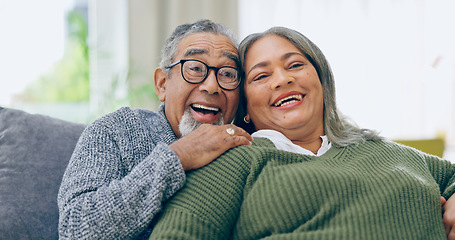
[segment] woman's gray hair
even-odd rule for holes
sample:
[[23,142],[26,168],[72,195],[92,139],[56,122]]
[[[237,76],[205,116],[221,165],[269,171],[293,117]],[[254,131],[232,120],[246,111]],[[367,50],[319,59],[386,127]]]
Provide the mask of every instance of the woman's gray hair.
[[236,38],[232,32],[227,28],[221,24],[212,22],[212,21],[205,19],[204,20],[200,20],[194,23],[188,24],[183,24],[177,27],[173,32],[166,40],[161,52],[161,58],[160,67],[164,72],[168,73],[169,69],[165,68],[175,61],[175,57],[177,53],[177,49],[179,44],[182,39],[191,34],[198,33],[207,33],[220,34],[225,36],[229,38],[234,44],[238,48],[238,42]]
[[[240,61],[244,69],[245,65],[245,59],[248,49],[254,42],[267,35],[275,35],[280,36],[288,40],[300,50],[312,64],[315,68],[318,74],[323,90],[323,104],[324,102],[323,117],[324,131],[330,142],[335,146],[342,147],[354,144],[358,144],[368,140],[382,140],[376,131],[360,128],[350,121],[338,111],[336,103],[334,77],[330,66],[322,51],[312,42],[300,32],[284,27],[274,27],[264,32],[252,34],[248,36],[240,43],[239,50]],[[247,112],[247,103],[244,90],[244,84],[240,84],[240,104],[234,124],[238,125],[250,133],[254,132],[255,128],[252,123],[246,124],[243,119]]]

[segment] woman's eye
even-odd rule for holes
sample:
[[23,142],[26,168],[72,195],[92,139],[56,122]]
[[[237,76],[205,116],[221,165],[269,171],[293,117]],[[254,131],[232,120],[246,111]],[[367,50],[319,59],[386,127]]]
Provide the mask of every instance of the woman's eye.
[[252,79],[254,80],[251,81],[258,81],[268,76],[266,75],[261,75],[259,76],[258,76]]
[[290,66],[289,68],[291,69],[294,69],[302,67],[304,64],[300,63],[295,63],[291,65]]

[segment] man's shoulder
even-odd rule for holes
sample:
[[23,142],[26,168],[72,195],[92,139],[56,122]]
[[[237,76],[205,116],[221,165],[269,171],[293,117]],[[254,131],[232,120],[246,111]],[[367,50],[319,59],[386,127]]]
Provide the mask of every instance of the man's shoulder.
[[122,107],[97,119],[91,124],[90,124],[86,130],[86,135],[92,136],[102,134],[109,135],[112,137],[120,137],[126,139],[138,139],[142,136],[154,142],[164,142],[169,144],[176,140],[176,137],[161,108],[156,112],[151,110],[145,109],[126,107]]
[[158,112],[146,109],[142,109],[136,108],[138,109],[130,109],[139,119],[143,120],[156,121],[160,121],[164,119],[165,118],[164,115],[163,115]]
[[99,134],[103,132],[116,135],[127,132],[137,132],[142,129],[146,129],[151,127],[156,128],[163,122],[162,117],[157,113],[150,110],[140,109],[135,109],[128,107],[123,107],[114,111],[102,116],[94,121],[87,127],[86,132],[89,132],[91,134]]
[[160,115],[158,112],[147,109],[137,108],[125,107],[121,107],[112,113],[112,114],[117,116],[132,117],[134,116],[142,119],[143,118],[157,118],[161,117],[161,113]]
[[151,123],[149,122],[154,122],[161,121],[163,117],[158,113],[151,110],[127,107],[122,107],[118,109],[99,118],[93,123],[96,123],[110,126],[117,125],[127,125],[146,122]]

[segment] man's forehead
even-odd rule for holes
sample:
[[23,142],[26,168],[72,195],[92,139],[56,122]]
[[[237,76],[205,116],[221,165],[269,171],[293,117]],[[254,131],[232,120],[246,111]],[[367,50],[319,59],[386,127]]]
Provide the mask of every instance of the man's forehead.
[[[201,55],[208,54],[208,49],[202,47],[202,48],[195,47],[191,47],[186,50],[184,54],[184,57],[189,57],[197,55]],[[222,56],[224,56],[232,60],[237,63],[239,59],[237,54],[230,51],[223,51],[222,54]]]
[[195,33],[187,36],[182,39],[179,44],[178,50],[183,57],[189,57],[199,55],[207,55],[215,52],[215,54],[226,57],[235,61],[238,62],[238,52],[236,47],[234,43],[227,37],[221,34],[209,33]]

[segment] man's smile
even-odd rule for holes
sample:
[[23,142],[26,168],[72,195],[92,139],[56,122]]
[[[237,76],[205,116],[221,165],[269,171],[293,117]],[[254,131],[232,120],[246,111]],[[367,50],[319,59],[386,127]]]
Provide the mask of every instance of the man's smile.
[[190,105],[191,111],[191,113],[194,119],[200,122],[207,123],[212,123],[216,121],[219,117],[221,114],[221,110],[219,107],[209,106],[195,103]]

